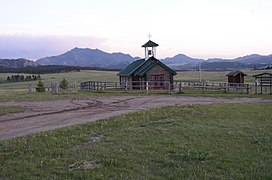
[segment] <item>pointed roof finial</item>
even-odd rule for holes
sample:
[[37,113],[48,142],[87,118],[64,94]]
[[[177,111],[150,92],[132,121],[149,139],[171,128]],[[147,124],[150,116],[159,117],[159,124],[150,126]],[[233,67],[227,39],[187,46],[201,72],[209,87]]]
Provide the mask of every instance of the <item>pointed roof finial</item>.
[[149,36],[149,40],[151,40],[152,35],[149,33],[148,38]]

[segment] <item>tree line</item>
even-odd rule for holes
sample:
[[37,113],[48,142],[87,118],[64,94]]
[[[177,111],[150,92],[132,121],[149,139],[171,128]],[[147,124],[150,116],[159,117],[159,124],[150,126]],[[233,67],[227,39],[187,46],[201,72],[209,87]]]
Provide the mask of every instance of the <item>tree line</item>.
[[115,69],[96,67],[84,67],[72,66],[54,65],[47,65],[45,66],[38,66],[19,68],[13,68],[1,67],[0,65],[0,73],[15,73],[34,74],[46,74],[57,73],[76,72],[80,72],[80,70],[92,70],[111,71],[118,71],[121,69]]
[[80,71],[80,67],[67,66],[55,65],[48,65],[46,66],[36,66],[30,67],[18,68],[14,68],[0,67],[0,73],[17,73],[34,74],[40,74],[57,73],[74,72],[78,72]]
[[25,75],[27,76],[21,75],[12,75],[7,77],[7,81],[12,82],[17,81],[15,82],[22,81],[34,81],[41,80],[41,76],[39,75]]

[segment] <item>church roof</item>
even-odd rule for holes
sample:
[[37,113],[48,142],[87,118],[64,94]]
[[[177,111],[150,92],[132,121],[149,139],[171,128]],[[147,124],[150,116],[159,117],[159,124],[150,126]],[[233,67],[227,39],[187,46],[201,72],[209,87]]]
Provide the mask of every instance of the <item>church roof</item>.
[[145,63],[145,59],[141,59],[137,60],[128,65],[127,67],[122,70],[117,74],[120,76],[129,76],[135,71],[144,63]]
[[155,47],[160,46],[158,44],[150,40],[141,47]]
[[163,63],[152,56],[146,61],[143,59],[137,60],[128,65],[127,67],[122,70],[117,74],[120,76],[130,76],[137,70],[141,67],[143,67],[140,71],[135,74],[137,76],[143,77],[141,76],[143,76],[151,69],[156,65],[158,64],[160,65],[169,71],[174,75],[178,74],[174,70],[167,66]]

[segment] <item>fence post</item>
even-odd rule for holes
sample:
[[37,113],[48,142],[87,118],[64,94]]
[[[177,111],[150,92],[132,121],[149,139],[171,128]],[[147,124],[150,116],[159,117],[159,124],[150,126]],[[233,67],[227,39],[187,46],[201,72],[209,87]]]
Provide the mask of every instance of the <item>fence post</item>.
[[250,88],[249,84],[247,84],[247,94],[249,94],[249,90]]
[[169,86],[168,84],[169,88],[169,93],[171,93],[171,82],[170,81],[168,82]]
[[51,85],[51,93],[54,93],[54,85],[51,81],[50,87]]
[[149,84],[147,80],[146,82],[146,86],[147,94],[149,89]]
[[255,94],[259,93],[258,92],[258,89],[257,82],[254,83],[255,87]]
[[128,88],[128,82],[126,80],[125,85],[125,89],[127,92]]
[[77,85],[74,81],[73,88],[73,92],[76,93],[77,93]]
[[55,83],[55,88],[54,86],[55,93],[58,93],[59,89],[58,83]]
[[32,88],[33,88],[32,84],[29,84],[28,89],[29,90],[28,93],[32,93]]
[[182,91],[182,82],[180,80],[179,89],[180,94]]

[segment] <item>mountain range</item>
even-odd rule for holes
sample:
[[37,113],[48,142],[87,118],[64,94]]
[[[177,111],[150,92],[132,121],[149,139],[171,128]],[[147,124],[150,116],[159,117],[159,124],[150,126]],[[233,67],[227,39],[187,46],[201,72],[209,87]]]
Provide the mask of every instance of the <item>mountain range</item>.
[[[5,59],[0,59],[0,67],[4,67],[17,68],[30,66],[43,65],[61,65],[72,66],[89,67],[93,67],[113,69],[121,69],[125,67],[130,63],[139,58],[140,57],[133,57],[129,54],[117,53],[109,53],[102,51],[98,49],[80,48],[75,48],[65,53],[57,56],[46,57],[39,59],[34,62],[29,60],[23,59],[17,59],[13,60]],[[264,56],[256,54],[249,55],[232,59],[227,59],[215,58],[206,60],[202,59],[192,58],[183,54],[179,54],[172,57],[168,57],[164,59],[161,59],[162,62],[176,70],[197,70],[201,64],[201,70],[216,71],[230,70],[237,69],[251,69],[262,68],[272,65],[272,55]]]
[[35,62],[40,65],[62,65],[71,66],[90,67],[113,68],[117,68],[120,69],[125,67],[131,62],[135,60],[136,59],[127,54],[119,53],[107,53],[98,49],[80,48],[75,48],[61,55],[57,56],[53,56],[40,59],[39,59]]
[[0,67],[5,68],[5,67],[8,68],[15,68],[30,67],[38,65],[33,61],[22,58],[18,59],[0,59]]

